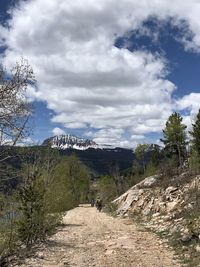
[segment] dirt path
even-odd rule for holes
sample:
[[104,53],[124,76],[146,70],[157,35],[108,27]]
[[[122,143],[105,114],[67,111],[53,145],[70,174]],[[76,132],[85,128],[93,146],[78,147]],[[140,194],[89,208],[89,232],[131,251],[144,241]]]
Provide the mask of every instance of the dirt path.
[[64,226],[59,231],[44,247],[39,250],[33,258],[27,259],[26,263],[18,265],[24,267],[64,267],[62,266],[90,267],[94,266],[99,267],[165,267],[181,267],[178,263],[175,262],[173,253],[170,249],[165,247],[159,239],[154,235],[150,233],[141,231],[134,225],[126,219],[113,218],[103,213],[99,213],[96,209],[86,206],[82,206],[68,212],[64,219]]

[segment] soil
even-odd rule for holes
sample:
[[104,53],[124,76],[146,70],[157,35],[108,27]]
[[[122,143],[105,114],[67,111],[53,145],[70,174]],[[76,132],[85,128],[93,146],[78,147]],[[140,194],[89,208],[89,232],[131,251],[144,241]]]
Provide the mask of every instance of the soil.
[[37,249],[34,256],[27,258],[24,262],[12,266],[31,267],[62,267],[66,266],[75,267],[141,267],[180,267],[180,266],[173,251],[155,235],[140,228],[128,219],[114,218],[102,212],[98,212],[95,207],[91,207],[87,205],[83,205],[70,211],[69,210],[63,220],[63,226],[59,228],[58,232],[44,245]]

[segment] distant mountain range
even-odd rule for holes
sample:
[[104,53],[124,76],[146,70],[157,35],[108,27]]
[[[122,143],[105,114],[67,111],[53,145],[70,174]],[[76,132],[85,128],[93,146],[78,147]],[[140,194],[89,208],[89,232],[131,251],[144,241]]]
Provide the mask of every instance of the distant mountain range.
[[101,174],[106,174],[110,173],[113,166],[117,165],[120,171],[131,167],[135,156],[132,149],[121,148],[108,145],[100,145],[91,140],[77,137],[72,135],[58,135],[47,139],[43,142],[42,146],[50,145],[51,148],[58,149],[62,156],[68,156],[74,153],[81,161],[98,175]]
[[62,150],[71,149],[82,150],[86,150],[90,148],[97,149],[114,149],[114,147],[107,145],[100,145],[91,140],[77,137],[72,135],[66,134],[68,135],[57,135],[53,137],[51,137],[45,140],[42,145],[45,146],[45,145],[49,145],[53,148],[62,149]]
[[[58,135],[51,137],[47,139],[43,142],[42,146],[49,146],[52,148],[59,150],[60,155],[64,156],[68,156],[74,153],[82,162],[92,170],[98,174],[106,174],[110,173],[111,169],[116,165],[118,166],[120,171],[128,169],[131,167],[135,158],[134,150],[132,149],[116,147],[108,145],[100,145],[93,141],[88,139],[80,138],[72,135],[66,134],[68,135]],[[155,148],[160,149],[156,144],[150,144],[146,152],[145,161],[148,162],[149,156]]]

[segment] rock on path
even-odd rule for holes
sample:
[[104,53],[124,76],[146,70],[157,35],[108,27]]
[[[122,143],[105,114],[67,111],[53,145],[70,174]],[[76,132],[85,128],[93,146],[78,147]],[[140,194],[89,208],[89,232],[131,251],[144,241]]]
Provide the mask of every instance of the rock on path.
[[148,232],[141,231],[127,219],[113,218],[104,213],[100,213],[94,208],[84,205],[68,212],[64,219],[64,224],[54,236],[48,241],[46,245],[40,248],[32,258],[28,258],[24,263],[14,266],[29,267],[62,267],[66,266],[75,267],[140,267],[180,267],[179,263],[176,262],[173,251],[168,248],[154,235]]

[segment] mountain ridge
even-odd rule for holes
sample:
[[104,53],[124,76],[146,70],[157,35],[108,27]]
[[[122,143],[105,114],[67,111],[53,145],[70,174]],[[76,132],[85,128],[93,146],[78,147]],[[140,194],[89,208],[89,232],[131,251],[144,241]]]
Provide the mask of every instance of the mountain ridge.
[[91,148],[96,149],[115,149],[115,147],[110,145],[100,145],[93,141],[89,139],[77,137],[73,135],[69,134],[64,135],[64,134],[60,135],[56,135],[52,137],[45,139],[43,143],[42,142],[42,146],[50,145],[53,148],[61,149],[63,150],[67,149],[86,150]]

